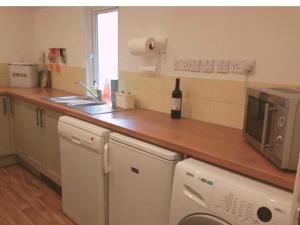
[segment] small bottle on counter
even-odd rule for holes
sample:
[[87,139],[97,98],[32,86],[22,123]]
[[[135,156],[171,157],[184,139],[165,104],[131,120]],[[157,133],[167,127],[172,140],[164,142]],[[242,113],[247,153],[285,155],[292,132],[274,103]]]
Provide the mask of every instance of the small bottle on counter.
[[180,89],[180,80],[178,77],[176,80],[176,84],[175,88],[172,93],[171,110],[171,118],[176,119],[180,119],[181,117],[182,99],[182,93]]

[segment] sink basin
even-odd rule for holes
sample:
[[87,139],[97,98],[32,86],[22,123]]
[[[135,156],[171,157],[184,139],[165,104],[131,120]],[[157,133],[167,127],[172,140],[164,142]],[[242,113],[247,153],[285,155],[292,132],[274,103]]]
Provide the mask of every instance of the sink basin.
[[47,99],[50,101],[55,103],[64,104],[73,107],[89,106],[96,105],[103,105],[107,103],[102,101],[101,101],[95,98],[94,98],[87,96],[65,96],[61,97],[52,97]]
[[59,104],[62,104],[77,110],[93,115],[107,113],[118,111],[123,111],[124,109],[113,107],[111,103],[104,102],[92,97],[86,96],[63,96],[61,97],[55,97],[47,98],[48,101]]

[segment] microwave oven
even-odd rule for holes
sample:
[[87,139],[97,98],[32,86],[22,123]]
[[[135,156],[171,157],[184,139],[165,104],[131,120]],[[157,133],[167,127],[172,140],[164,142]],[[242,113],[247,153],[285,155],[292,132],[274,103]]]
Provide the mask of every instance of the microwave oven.
[[281,169],[288,170],[296,170],[299,156],[300,146],[300,90],[283,88],[248,88],[246,98],[244,124],[243,133],[248,142],[256,149],[261,152],[264,156],[276,166]]

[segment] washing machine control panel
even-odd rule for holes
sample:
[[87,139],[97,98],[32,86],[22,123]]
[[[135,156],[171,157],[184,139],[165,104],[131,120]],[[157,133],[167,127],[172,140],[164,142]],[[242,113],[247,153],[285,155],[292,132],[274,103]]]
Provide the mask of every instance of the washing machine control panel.
[[216,186],[211,201],[209,209],[216,214],[216,211],[220,217],[232,222],[233,225],[282,225],[286,224],[289,219],[289,209],[288,205],[276,200],[260,194],[251,190],[236,188],[236,189],[231,186],[222,186],[222,188],[218,188],[216,184]]

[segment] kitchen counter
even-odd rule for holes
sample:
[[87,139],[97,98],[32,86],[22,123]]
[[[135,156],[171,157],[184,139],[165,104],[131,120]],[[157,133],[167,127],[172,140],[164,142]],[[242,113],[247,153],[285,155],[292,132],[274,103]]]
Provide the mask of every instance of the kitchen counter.
[[4,94],[13,97],[19,98],[37,105],[51,109],[115,131],[167,148],[213,164],[265,182],[291,191],[293,190],[295,179],[295,173],[281,171],[275,167],[267,160],[249,145],[246,142],[242,135],[242,131],[238,129],[226,127],[190,119],[172,120],[168,114],[148,110],[140,109],[94,115],[90,115],[68,107],[47,101],[44,97],[75,95],[68,92],[52,89],[43,89],[37,88],[29,89],[0,87],[0,94]]

